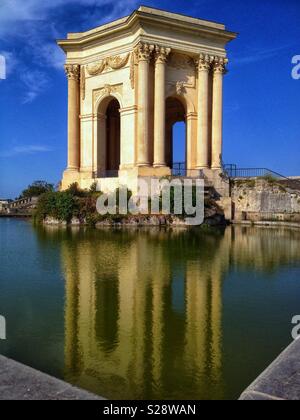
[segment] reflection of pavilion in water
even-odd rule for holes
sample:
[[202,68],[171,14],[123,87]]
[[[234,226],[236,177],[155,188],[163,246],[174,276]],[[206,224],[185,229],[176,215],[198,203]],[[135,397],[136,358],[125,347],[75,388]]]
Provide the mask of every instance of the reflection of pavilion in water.
[[[221,372],[221,294],[223,265],[228,259],[221,258],[217,249],[214,261],[207,259],[207,255],[196,252],[193,258],[186,258],[184,254],[190,244],[184,242],[184,232],[178,232],[178,238],[171,237],[166,233],[131,233],[120,234],[114,238],[93,242],[81,241],[71,250],[66,246],[62,247],[66,278],[66,374],[70,380],[90,388],[103,389],[103,394],[109,397],[134,397],[170,395],[173,388],[192,385],[200,394],[204,375],[219,383]],[[212,237],[217,246],[226,244],[218,238]],[[183,384],[178,384],[178,378],[182,377]],[[166,237],[169,242],[164,244]]]
[[[66,278],[66,339],[65,343],[66,379],[111,398],[178,398],[182,397],[197,398],[222,397],[222,282],[233,261],[240,266],[253,264],[262,269],[269,269],[272,261],[288,262],[299,257],[299,250],[292,244],[299,244],[299,234],[294,242],[282,232],[283,237],[287,240],[280,250],[278,230],[251,234],[251,229],[229,228],[223,234],[217,235],[187,234],[183,231],[173,232],[148,231],[142,232],[103,232],[94,240],[82,240],[74,242],[71,249],[64,241],[62,254]],[[265,260],[260,254],[265,248]],[[287,250],[287,243],[291,244]]]

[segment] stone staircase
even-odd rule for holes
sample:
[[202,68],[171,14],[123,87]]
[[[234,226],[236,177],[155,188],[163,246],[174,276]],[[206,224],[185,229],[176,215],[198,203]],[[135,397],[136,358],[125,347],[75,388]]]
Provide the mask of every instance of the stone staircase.
[[38,197],[28,197],[30,198],[25,198],[13,201],[8,205],[5,211],[5,213],[2,213],[2,216],[19,217],[28,217],[32,216],[33,212],[35,209],[38,201]]

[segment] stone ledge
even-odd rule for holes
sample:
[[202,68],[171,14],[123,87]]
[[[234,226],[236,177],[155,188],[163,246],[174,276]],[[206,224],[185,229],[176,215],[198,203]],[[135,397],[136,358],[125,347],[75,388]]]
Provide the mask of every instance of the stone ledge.
[[294,228],[299,229],[300,227],[300,223],[285,222],[275,221],[243,221],[233,220],[232,219],[231,224],[236,225],[253,226],[272,227],[281,227]]
[[241,396],[239,400],[300,400],[300,340],[297,340],[290,345],[258,378]]
[[2,356],[0,356],[0,400],[103,400],[103,398],[82,390],[62,381],[43,373],[26,366]]

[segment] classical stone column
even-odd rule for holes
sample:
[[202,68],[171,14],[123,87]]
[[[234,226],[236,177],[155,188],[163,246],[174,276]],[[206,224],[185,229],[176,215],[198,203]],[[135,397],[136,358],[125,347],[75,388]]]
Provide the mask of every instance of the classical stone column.
[[106,159],[107,139],[107,132],[106,128],[107,118],[106,114],[99,113],[94,115],[94,162],[93,169],[96,177],[104,177],[107,165]]
[[198,120],[198,114],[194,112],[189,112],[186,116],[186,137],[187,145],[186,156],[186,169],[188,170],[192,170],[194,169],[196,164],[197,150],[196,148],[197,144],[194,144],[194,139],[196,139],[196,135]]
[[78,171],[80,167],[80,99],[80,65],[68,65],[64,66],[68,80],[68,166],[68,170]]
[[213,93],[212,116],[212,169],[220,169],[222,165],[222,130],[223,96],[223,76],[225,73],[225,66],[229,60],[222,58],[216,57],[213,64]]
[[137,166],[150,166],[149,151],[149,65],[151,54],[155,47],[144,43],[139,43],[136,50],[138,61],[138,137],[137,160]]
[[155,53],[155,86],[154,109],[154,167],[161,167],[166,166],[165,136],[166,123],[165,118],[166,118],[165,105],[165,69],[167,58],[172,49],[156,46]]
[[209,164],[209,123],[208,119],[209,109],[209,74],[211,66],[211,58],[207,55],[201,54],[198,61],[198,122],[197,145],[197,150],[196,167],[199,169],[204,169],[208,168]]

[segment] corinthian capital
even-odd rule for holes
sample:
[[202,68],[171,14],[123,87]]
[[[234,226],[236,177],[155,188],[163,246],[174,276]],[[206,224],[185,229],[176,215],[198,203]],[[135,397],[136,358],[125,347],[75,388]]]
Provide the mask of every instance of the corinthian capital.
[[136,49],[136,54],[138,61],[148,61],[149,63],[153,50],[154,52],[154,45],[148,45],[150,44],[140,42],[137,46]]
[[67,64],[66,66],[65,64],[65,71],[68,79],[74,80],[79,82],[80,78],[80,65]]
[[200,54],[199,58],[196,61],[196,63],[198,67],[199,72],[203,71],[208,72],[210,71],[212,65],[213,59],[214,58],[206,54]]
[[155,45],[155,62],[158,64],[165,64],[169,55],[171,51],[171,48],[167,48],[163,47],[157,45],[156,47]]
[[213,65],[213,69],[214,73],[225,74],[226,72],[226,64],[228,63],[228,59],[227,58],[219,57],[215,57],[214,60]]

